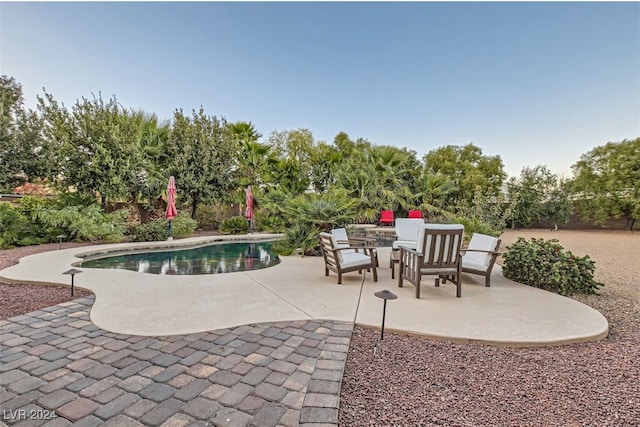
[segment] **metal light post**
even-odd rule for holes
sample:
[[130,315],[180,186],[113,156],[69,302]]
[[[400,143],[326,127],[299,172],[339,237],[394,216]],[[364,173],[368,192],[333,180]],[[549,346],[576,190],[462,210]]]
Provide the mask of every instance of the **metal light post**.
[[384,303],[383,308],[382,323],[380,340],[382,341],[384,337],[384,331],[386,312],[386,308],[387,300],[394,300],[399,297],[388,290],[385,289],[381,291],[373,293],[377,297],[383,299]]
[[[386,312],[386,308],[387,300],[394,300],[399,297],[388,290],[385,289],[381,291],[375,292],[374,295],[384,301],[383,308],[382,321],[380,341],[384,340],[384,332]],[[376,356],[377,350],[379,345],[377,340],[374,344],[374,350],[373,355]]]
[[62,235],[62,234],[55,237],[58,239],[59,245],[59,250],[60,250],[62,246],[62,242],[66,237],[66,235]]
[[81,272],[83,271],[73,268],[62,273],[62,274],[67,275],[71,275],[71,296],[74,296],[74,278],[75,274],[83,273]]

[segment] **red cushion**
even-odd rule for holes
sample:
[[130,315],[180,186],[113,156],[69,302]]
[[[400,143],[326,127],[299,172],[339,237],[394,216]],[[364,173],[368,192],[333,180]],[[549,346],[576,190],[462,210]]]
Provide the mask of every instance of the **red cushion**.
[[408,218],[422,218],[422,212],[419,210],[409,210],[408,214]]

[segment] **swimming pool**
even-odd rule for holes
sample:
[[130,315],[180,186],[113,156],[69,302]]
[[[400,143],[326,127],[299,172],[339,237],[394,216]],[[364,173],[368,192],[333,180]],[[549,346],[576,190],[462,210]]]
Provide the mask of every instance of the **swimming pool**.
[[273,242],[236,242],[232,243],[218,243],[195,248],[179,249],[130,253],[84,260],[80,266],[84,268],[123,269],[139,272],[162,275],[192,275],[215,274],[263,269],[278,264],[280,260],[277,254],[273,249]]

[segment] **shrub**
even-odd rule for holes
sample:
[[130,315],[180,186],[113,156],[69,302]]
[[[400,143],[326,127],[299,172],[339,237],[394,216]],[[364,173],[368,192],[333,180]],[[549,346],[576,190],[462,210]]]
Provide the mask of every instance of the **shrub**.
[[[198,226],[198,222],[186,214],[180,213],[172,222],[172,235],[179,238],[182,237],[187,237],[193,235],[196,230]],[[165,222],[167,220],[162,220]]]
[[131,237],[133,241],[160,241],[168,239],[168,225],[166,220],[155,220],[147,223],[138,225],[133,228]]
[[[167,220],[162,218],[134,227],[132,234],[132,240],[137,241],[162,241],[168,239],[168,224]],[[185,214],[179,214],[172,222],[172,237],[184,237],[192,235],[196,229],[198,223]]]
[[18,245],[36,243],[30,234],[29,220],[21,212],[10,205],[6,203],[0,203],[0,249],[6,249]]
[[281,255],[291,255],[295,250],[300,249],[303,255],[317,255],[317,248],[319,244],[318,236],[319,232],[318,228],[307,224],[296,224],[285,231],[284,239],[274,243],[274,250]]
[[302,223],[316,226],[322,231],[328,231],[335,227],[340,227],[352,222],[355,218],[355,207],[358,202],[348,196],[344,190],[337,190],[322,194],[305,193],[287,201],[284,211],[285,215],[292,220],[291,222],[295,224]]
[[593,275],[595,268],[595,262],[591,260],[589,256],[577,257],[569,251],[565,252],[556,239],[547,240],[533,238],[528,242],[523,238],[519,238],[516,242],[508,247],[503,256],[504,260],[503,275],[514,281],[543,289],[563,295],[570,295],[578,293],[594,294],[603,284],[595,281]]
[[[108,214],[104,213],[98,204],[92,203],[86,204],[86,200],[67,196],[62,200],[48,200],[29,197],[23,198],[15,212],[28,222],[19,227],[20,231],[17,237],[13,237],[15,245],[26,245],[56,241],[56,236],[65,235],[67,240],[86,241],[109,241],[113,242],[122,240],[128,227],[128,221],[129,211],[125,209]],[[77,202],[77,205],[68,205],[72,202]],[[15,233],[16,226],[13,227]]]
[[224,234],[243,234],[247,233],[248,229],[248,221],[244,217],[240,216],[234,216],[234,217],[224,220],[220,226],[220,232]]
[[198,207],[196,215],[198,226],[205,230],[217,230],[222,222],[228,216],[229,207],[224,205],[204,205]]

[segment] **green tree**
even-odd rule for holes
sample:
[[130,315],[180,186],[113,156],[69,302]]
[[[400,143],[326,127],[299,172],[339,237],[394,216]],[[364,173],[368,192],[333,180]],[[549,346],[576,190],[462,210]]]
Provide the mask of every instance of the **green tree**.
[[100,95],[91,99],[83,98],[77,101],[70,112],[55,100],[52,95],[45,92],[44,97],[38,97],[40,111],[45,123],[44,133],[54,157],[54,170],[59,186],[64,189],[71,188],[81,193],[101,197],[103,206],[107,201],[129,197],[131,185],[131,168],[137,164],[135,160],[142,130],[140,122],[141,118],[123,108],[114,97],[105,102]]
[[416,180],[415,176],[419,173],[418,163],[414,152],[389,146],[374,146],[370,145],[362,150],[354,150],[349,157],[340,162],[335,177],[337,186],[346,190],[350,197],[358,201],[358,222],[370,222],[375,220],[382,209],[405,210],[412,208],[417,204],[416,193],[413,187]]
[[448,195],[447,205],[454,206],[463,201],[471,203],[478,187],[483,194],[497,196],[506,177],[500,156],[493,156],[483,155],[480,148],[472,144],[468,144],[464,146],[456,146],[448,145],[431,151],[424,156],[425,172],[430,173],[440,173],[452,179],[457,189]]
[[418,182],[418,189],[417,198],[420,202],[417,207],[423,211],[427,212],[427,215],[443,216],[447,212],[447,202],[450,198],[452,194],[456,192],[457,187],[453,179],[448,176],[441,173],[437,173],[429,172],[425,170],[420,178]]
[[310,165],[311,184],[316,191],[321,192],[327,191],[335,182],[335,174],[342,157],[337,148],[320,140],[313,148],[309,157]]
[[195,218],[199,204],[203,202],[209,202],[226,197],[232,189],[237,188],[235,162],[236,144],[224,118],[219,119],[215,116],[207,116],[202,106],[198,111],[193,110],[193,118],[186,117],[181,110],[176,110],[174,114],[170,141],[175,151],[173,169],[178,189],[178,198],[184,193],[191,206],[191,217]]
[[45,153],[44,141],[41,135],[42,123],[38,115],[30,110],[25,110],[22,92],[22,87],[14,78],[3,75],[0,79],[0,191],[7,192],[13,192],[13,188],[27,181],[34,181],[47,176],[48,170],[48,157]]
[[273,179],[277,180],[279,187],[295,196],[303,192],[308,189],[311,183],[311,155],[314,144],[313,134],[308,129],[298,129],[289,131],[273,131],[269,137],[268,143],[275,152],[279,154],[279,158],[274,172]]
[[161,198],[165,191],[169,176],[168,172],[174,155],[173,147],[169,143],[169,134],[170,130],[169,123],[160,123],[156,115],[138,111],[122,119],[131,120],[134,128],[139,129],[136,140],[129,153],[130,159],[128,170],[124,171],[126,184],[129,188],[132,200],[138,210],[140,217],[140,221],[143,225],[151,220],[151,211],[163,205]]
[[539,165],[533,168],[526,167],[522,169],[521,174],[519,178],[512,177],[507,183],[507,191],[512,213],[512,228],[519,224],[526,228],[543,219],[548,219],[556,223],[568,221],[570,210],[570,202],[567,194],[557,176],[544,165]]
[[595,148],[582,156],[578,162],[572,166],[574,177],[571,187],[575,195],[577,203],[584,218],[592,218],[598,223],[602,223],[612,217],[624,217],[627,221],[626,229],[632,230],[635,222],[640,216],[640,137],[632,140],[624,140],[620,142],[611,142]]

